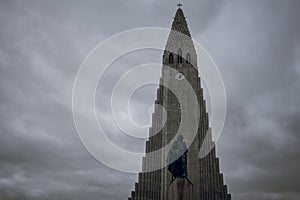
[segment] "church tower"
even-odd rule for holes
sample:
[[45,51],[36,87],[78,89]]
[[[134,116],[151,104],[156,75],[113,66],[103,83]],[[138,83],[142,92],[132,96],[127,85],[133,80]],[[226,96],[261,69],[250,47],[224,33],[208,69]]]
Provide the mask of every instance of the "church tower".
[[[223,181],[223,176],[220,172],[219,164],[219,160],[216,156],[215,147],[203,158],[199,158],[199,151],[206,135],[210,133],[209,129],[208,114],[206,111],[206,104],[203,98],[203,91],[198,73],[197,56],[188,26],[183,12],[179,3],[172,25],[171,31],[169,35],[163,55],[162,62],[162,76],[160,79],[160,85],[157,91],[157,97],[155,103],[155,109],[152,118],[152,126],[149,130],[149,138],[146,143],[146,156],[143,158],[142,169],[138,176],[138,181],[135,185],[128,200],[168,200],[168,188],[172,180],[172,176],[166,166],[155,170],[149,170],[153,164],[157,159],[165,163],[169,149],[164,149],[166,145],[173,140],[177,132],[181,135],[192,132],[193,123],[197,123],[196,133],[195,137],[184,137],[188,144],[187,163],[187,176],[193,186],[193,200],[230,200],[231,196],[227,191],[227,187]],[[153,157],[147,156],[147,153],[153,152],[162,148],[165,150],[161,154]],[[191,93],[195,94],[196,100],[191,97]],[[165,111],[167,117],[163,125]],[[170,88],[175,88],[176,91],[171,91]],[[199,107],[199,113],[194,107]],[[164,107],[164,111],[159,108]],[[188,142],[189,138],[193,139]],[[189,83],[188,86],[184,82]],[[213,143],[211,138],[210,142]]]

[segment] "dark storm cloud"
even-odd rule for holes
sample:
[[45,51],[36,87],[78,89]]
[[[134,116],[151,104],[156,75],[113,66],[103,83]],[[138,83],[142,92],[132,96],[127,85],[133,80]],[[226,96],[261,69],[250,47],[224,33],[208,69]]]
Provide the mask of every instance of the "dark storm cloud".
[[[71,109],[71,98],[73,82],[77,71],[83,59],[95,45],[113,34],[132,28],[148,26],[169,27],[176,8],[174,1],[91,1],[84,3],[80,1],[2,1],[0,8],[0,87],[1,93],[0,104],[0,199],[126,199],[135,180],[135,175],[115,171],[94,160],[85,150],[78,138],[73,121]],[[295,0],[281,1],[277,0],[261,1],[197,1],[184,3],[184,9],[192,34],[197,41],[204,45],[219,67],[224,80],[228,99],[228,113],[223,133],[217,144],[218,154],[221,158],[221,169],[234,199],[300,199],[300,177],[297,172],[300,167],[299,152],[299,126],[300,116],[299,103],[300,95],[299,44],[299,1]],[[97,89],[97,113],[99,119],[104,119],[104,128],[110,139],[122,148],[134,151],[143,151],[144,140],[128,138],[114,124],[108,108],[111,90],[115,80],[125,71],[133,66],[150,62],[161,62],[161,53],[148,51],[135,55],[128,55],[113,64],[105,79],[106,85]],[[149,122],[148,109],[156,95],[155,86],[141,89],[133,98],[136,105],[132,111],[135,118],[143,124]]]

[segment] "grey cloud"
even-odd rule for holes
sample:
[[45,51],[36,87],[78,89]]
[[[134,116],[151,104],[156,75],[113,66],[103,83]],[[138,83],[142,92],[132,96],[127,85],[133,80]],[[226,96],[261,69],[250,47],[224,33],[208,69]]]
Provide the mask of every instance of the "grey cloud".
[[[147,26],[169,27],[178,2],[167,1],[2,1],[0,8],[0,92],[0,199],[126,199],[136,179],[136,175],[123,173],[111,169],[93,159],[81,144],[76,132],[71,113],[71,98],[73,82],[77,71],[84,58],[94,46],[113,34],[132,28]],[[234,199],[299,199],[300,194],[298,170],[300,166],[299,150],[299,93],[299,61],[299,0],[241,1],[215,1],[197,1],[184,3],[184,9],[192,34],[209,52],[219,67],[224,80],[228,99],[228,111],[223,133],[217,144],[217,148],[221,163],[221,169]],[[127,137],[114,124],[108,108],[111,89],[118,77],[133,66],[150,62],[161,62],[161,52],[146,51],[129,54],[114,62],[104,78],[105,85],[99,85],[96,96],[98,117],[104,120],[104,128],[111,140],[123,148],[132,151],[144,151],[144,141]],[[133,97],[133,116],[144,122],[148,121],[148,109],[156,96],[154,87],[142,90]]]

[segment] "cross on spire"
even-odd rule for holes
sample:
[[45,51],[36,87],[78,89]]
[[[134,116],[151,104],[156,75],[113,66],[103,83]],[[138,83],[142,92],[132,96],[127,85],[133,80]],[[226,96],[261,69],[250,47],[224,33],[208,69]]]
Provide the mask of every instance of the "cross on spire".
[[179,3],[176,5],[180,8],[182,5],[183,4]]

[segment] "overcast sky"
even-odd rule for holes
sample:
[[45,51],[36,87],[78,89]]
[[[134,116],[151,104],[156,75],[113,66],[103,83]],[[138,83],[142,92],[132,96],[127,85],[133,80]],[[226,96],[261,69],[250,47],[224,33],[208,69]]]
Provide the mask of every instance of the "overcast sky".
[[[85,57],[97,44],[112,35],[128,29],[149,26],[169,28],[176,10],[177,1],[166,0],[94,1],[2,1],[0,5],[0,105],[0,199],[37,199],[41,200],[52,199],[120,200],[128,197],[136,179],[136,174],[123,173],[109,168],[95,160],[85,149],[78,137],[72,117],[72,89],[77,70]],[[223,132],[217,144],[217,154],[220,158],[221,169],[233,199],[249,200],[280,199],[293,200],[300,199],[300,136],[300,37],[300,0],[206,0],[183,1],[183,8],[193,37],[205,47],[220,69],[226,88],[228,107],[226,120]],[[144,148],[144,140],[129,141],[112,122],[107,107],[113,81],[97,89],[97,97],[98,118],[104,118],[108,136],[117,144],[125,148],[142,152]],[[107,80],[114,80],[126,69],[139,64],[161,61],[161,52],[148,50],[126,56],[114,63],[107,73]],[[150,121],[148,109],[154,101],[157,86],[149,86],[137,91],[131,103],[133,116],[141,125]]]

